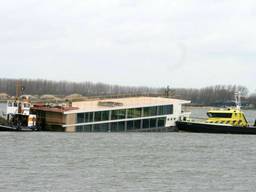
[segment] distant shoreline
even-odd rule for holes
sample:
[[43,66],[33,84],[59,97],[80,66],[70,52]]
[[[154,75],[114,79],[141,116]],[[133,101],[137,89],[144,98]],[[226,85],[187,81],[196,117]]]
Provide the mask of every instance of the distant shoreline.
[[[194,108],[224,108],[219,106],[205,105],[201,104],[189,103],[191,104],[186,104],[185,107]],[[48,99],[50,100],[39,100],[41,99],[34,101],[32,99],[32,103],[41,102],[45,102],[49,103],[52,102],[56,102],[56,100],[52,99],[54,100]],[[242,109],[251,110],[256,110],[256,107],[242,107]],[[0,100],[0,104],[8,103],[6,102],[10,99],[5,99],[7,100]],[[74,102],[77,100],[73,100]],[[93,98],[95,98],[94,96]],[[89,99],[88,97],[87,99]]]
[[[191,104],[186,104],[186,107],[202,108],[223,108],[232,107],[236,107],[234,106],[221,106],[207,105],[199,104],[189,103]],[[241,108],[243,109],[254,110],[256,109],[256,107],[246,107],[242,106]]]

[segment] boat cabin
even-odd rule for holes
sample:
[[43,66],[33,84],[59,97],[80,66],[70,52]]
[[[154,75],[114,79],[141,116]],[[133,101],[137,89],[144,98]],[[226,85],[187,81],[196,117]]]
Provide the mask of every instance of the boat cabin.
[[225,124],[233,126],[240,126],[245,127],[249,126],[248,122],[245,117],[244,113],[240,110],[239,109],[235,109],[227,108],[229,109],[221,110],[211,110],[207,112],[207,114],[208,118],[206,122],[209,123]]
[[17,114],[28,115],[30,114],[30,110],[31,104],[27,101],[23,101],[14,100],[10,101],[7,101],[7,114]]
[[19,101],[21,100],[9,100],[11,101],[7,101],[7,120],[10,126],[15,127],[18,129],[21,129],[22,127],[34,129],[36,126],[36,115],[32,114],[30,114],[31,102],[30,104],[28,100]]

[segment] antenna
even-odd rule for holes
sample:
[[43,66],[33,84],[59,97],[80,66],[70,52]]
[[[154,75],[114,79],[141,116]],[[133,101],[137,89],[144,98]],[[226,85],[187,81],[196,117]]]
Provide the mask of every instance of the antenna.
[[167,99],[169,97],[170,93],[170,86],[168,85],[165,92]]
[[235,101],[236,107],[239,111],[241,108],[241,92],[239,91],[237,92],[235,92]]

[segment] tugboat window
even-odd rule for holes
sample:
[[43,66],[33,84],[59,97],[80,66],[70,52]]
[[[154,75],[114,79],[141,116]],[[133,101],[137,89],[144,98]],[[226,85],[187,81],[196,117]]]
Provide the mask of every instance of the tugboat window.
[[231,118],[232,117],[232,113],[207,113],[208,117],[213,118]]

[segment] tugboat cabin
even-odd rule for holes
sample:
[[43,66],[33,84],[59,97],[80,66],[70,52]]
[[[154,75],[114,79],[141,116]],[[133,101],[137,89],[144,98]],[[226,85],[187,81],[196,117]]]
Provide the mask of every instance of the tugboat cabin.
[[245,117],[244,113],[238,109],[233,109],[229,108],[225,110],[209,110],[207,114],[208,118],[206,122],[209,123],[225,124],[233,126],[238,126],[245,127],[249,126],[248,122]]

